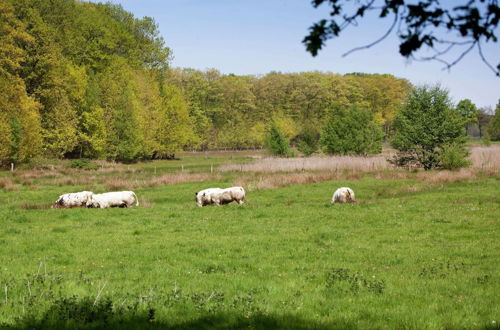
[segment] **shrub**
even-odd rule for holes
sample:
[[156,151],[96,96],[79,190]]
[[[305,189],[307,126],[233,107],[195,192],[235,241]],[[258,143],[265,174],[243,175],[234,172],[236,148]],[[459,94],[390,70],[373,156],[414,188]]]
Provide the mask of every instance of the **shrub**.
[[100,166],[97,164],[88,159],[83,158],[81,159],[76,159],[71,161],[69,165],[70,168],[75,168],[87,170],[95,170],[99,168]]
[[482,139],[482,144],[486,146],[491,146],[491,137],[488,131],[487,129]]
[[375,123],[373,114],[370,110],[361,108],[355,105],[348,108],[337,106],[331,111],[322,132],[320,141],[323,147],[324,152],[331,154],[340,154],[344,155],[353,154],[357,154],[380,153],[382,149],[382,143],[383,133],[381,127]]
[[268,133],[267,138],[267,146],[270,153],[277,156],[281,156],[288,157],[292,154],[290,150],[289,144],[282,131],[273,123]]
[[471,162],[468,160],[469,152],[465,149],[463,145],[457,144],[450,144],[444,146],[439,149],[439,154],[438,158],[442,168],[451,170],[470,166]]
[[297,145],[298,150],[304,154],[305,156],[309,156],[316,152],[318,150],[320,137],[318,132],[311,128],[307,128],[299,135],[299,139]]
[[463,146],[466,141],[463,117],[453,109],[447,91],[436,87],[421,86],[413,89],[402,108],[396,115],[394,125],[395,133],[391,141],[392,146],[398,150],[393,162],[398,165],[403,166],[414,163],[418,166],[429,169],[442,167],[440,152],[444,151],[447,145]]
[[500,100],[495,111],[495,114],[490,123],[487,131],[490,137],[493,141],[500,141]]

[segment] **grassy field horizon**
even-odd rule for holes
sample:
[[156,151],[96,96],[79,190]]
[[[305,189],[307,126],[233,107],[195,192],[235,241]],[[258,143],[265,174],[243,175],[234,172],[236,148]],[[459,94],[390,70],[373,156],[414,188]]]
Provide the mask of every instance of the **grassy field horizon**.
[[[90,171],[61,168],[0,173],[0,217],[2,224],[0,235],[0,327],[9,329],[56,328],[264,328],[319,329],[371,328],[452,329],[458,328],[494,329],[500,321],[499,221],[500,217],[499,173],[497,169],[480,170],[412,172],[399,170],[354,171],[350,170],[273,172],[217,171],[220,164],[244,164],[257,161],[250,156],[234,154],[214,158],[194,157],[177,162],[161,161]],[[138,194],[142,206],[125,209],[49,209],[59,194],[87,189],[98,191],[129,186]],[[232,204],[221,207],[196,207],[193,193],[209,186],[229,186],[242,183],[247,189],[247,202],[242,206]],[[358,204],[330,205],[334,189],[349,185],[356,193]],[[214,173],[207,167],[217,163]],[[184,172],[178,168],[179,163],[185,164]]]

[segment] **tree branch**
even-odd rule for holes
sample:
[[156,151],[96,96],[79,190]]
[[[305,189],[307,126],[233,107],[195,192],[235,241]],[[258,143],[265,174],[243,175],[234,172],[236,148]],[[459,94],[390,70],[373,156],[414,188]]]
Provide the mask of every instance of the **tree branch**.
[[382,41],[392,32],[398,21],[399,15],[396,13],[394,17],[394,21],[390,27],[382,37],[367,45],[354,48],[343,54],[342,57],[345,57],[354,52],[361,50],[370,48],[375,45]]

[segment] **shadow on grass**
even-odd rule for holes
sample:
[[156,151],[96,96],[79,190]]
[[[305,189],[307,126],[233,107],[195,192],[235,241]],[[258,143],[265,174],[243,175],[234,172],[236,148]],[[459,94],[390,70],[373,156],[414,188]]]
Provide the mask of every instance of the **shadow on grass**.
[[130,316],[124,315],[119,317],[85,320],[46,318],[37,321],[26,319],[19,320],[15,325],[0,325],[0,329],[10,329],[14,330],[27,329],[290,329],[294,330],[315,329],[319,330],[334,329],[356,329],[356,326],[347,322],[339,322],[317,323],[319,322],[304,319],[291,315],[271,315],[257,314],[247,317],[240,314],[224,313],[218,313],[216,314],[204,315],[188,321],[166,322],[151,320],[147,315],[141,316]]
[[130,306],[123,308],[117,308],[111,300],[104,299],[97,303],[88,298],[80,299],[73,297],[56,300],[45,313],[28,315],[17,319],[14,324],[0,324],[0,329],[10,329],[14,330],[23,329],[241,329],[245,328],[256,329],[353,329],[357,327],[353,324],[342,321],[325,323],[309,320],[293,315],[271,315],[258,312],[252,313],[237,310],[229,311],[217,311],[213,312],[203,311],[191,317],[185,316],[184,320],[170,320],[160,315],[160,320],[154,308],[139,310],[137,305]]

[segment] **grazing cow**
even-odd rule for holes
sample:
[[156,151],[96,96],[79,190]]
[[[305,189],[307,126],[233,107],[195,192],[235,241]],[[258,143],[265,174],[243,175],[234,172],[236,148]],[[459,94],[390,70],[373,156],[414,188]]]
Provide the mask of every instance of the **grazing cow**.
[[86,206],[87,202],[92,198],[94,192],[88,191],[81,191],[83,192],[69,193],[60,195],[56,202],[54,203],[54,207],[70,208],[75,207],[79,207]]
[[214,199],[212,199],[212,195],[214,195],[219,193],[224,189],[218,188],[208,188],[195,193],[197,206],[198,205],[200,207],[212,204],[214,203]]
[[354,203],[355,201],[355,195],[352,189],[351,189],[347,187],[342,187],[338,189],[337,189],[334,194],[332,198],[331,203]]
[[138,206],[139,204],[136,194],[132,191],[121,191],[119,192],[110,192],[99,194],[94,194],[91,199],[87,202],[86,206],[90,208],[97,208],[120,207],[125,207]]
[[235,201],[240,205],[244,203],[245,195],[245,190],[241,187],[231,187],[224,189],[216,188],[212,188],[206,189],[196,193],[196,197],[197,205],[201,207],[202,206],[213,204],[217,205],[222,205],[230,203]]

